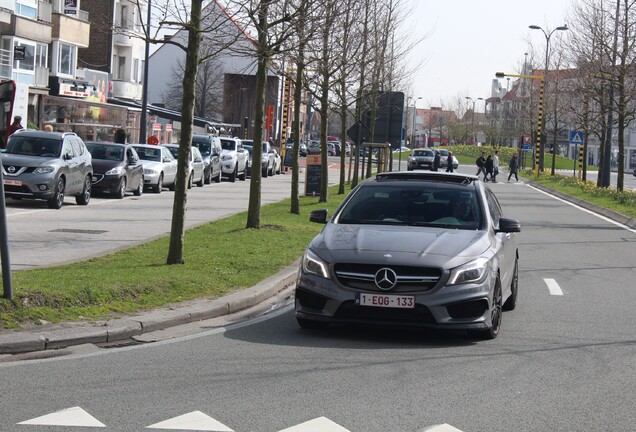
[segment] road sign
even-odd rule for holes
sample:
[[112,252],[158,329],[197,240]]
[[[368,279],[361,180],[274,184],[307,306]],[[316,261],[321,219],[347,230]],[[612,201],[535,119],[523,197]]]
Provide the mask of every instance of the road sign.
[[525,151],[529,151],[531,149],[531,145],[530,144],[526,144],[523,146],[523,150]]
[[581,131],[571,130],[569,134],[569,140],[570,144],[577,145],[582,145],[584,142],[585,137],[585,133]]

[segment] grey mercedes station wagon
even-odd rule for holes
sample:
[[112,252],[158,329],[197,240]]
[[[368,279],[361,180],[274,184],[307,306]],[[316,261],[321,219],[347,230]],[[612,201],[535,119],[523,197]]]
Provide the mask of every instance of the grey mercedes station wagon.
[[491,340],[498,335],[502,320],[502,311],[515,309],[518,291],[518,256],[517,234],[520,230],[520,222],[503,217],[502,210],[493,192],[474,176],[456,173],[416,172],[380,173],[355,187],[328,221],[326,210],[314,210],[309,219],[326,225],[310,244],[302,258],[295,293],[295,315],[302,328],[321,328],[333,323],[410,327],[427,327],[466,330],[473,336]]

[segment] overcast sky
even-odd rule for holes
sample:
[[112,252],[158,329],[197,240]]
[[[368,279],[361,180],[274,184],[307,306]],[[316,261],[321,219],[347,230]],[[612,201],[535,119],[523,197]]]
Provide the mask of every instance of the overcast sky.
[[[543,57],[546,39],[541,31],[528,29],[529,25],[536,24],[549,31],[563,24],[573,0],[410,0],[414,7],[410,18],[411,22],[405,24],[406,29],[422,36],[428,35],[419,45],[413,58],[413,64],[423,61],[412,81],[414,97],[423,97],[416,103],[419,108],[439,106],[441,102],[449,103],[457,97],[486,98],[490,96],[491,85],[496,71],[517,73],[524,60],[524,53],[528,51],[528,39],[539,48],[539,55]],[[478,100],[475,111],[484,111]],[[552,35],[551,44],[556,39]]]

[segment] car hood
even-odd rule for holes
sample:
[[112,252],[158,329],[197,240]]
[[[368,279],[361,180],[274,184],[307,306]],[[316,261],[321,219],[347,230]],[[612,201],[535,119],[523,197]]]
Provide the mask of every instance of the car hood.
[[103,174],[112,169],[118,166],[124,166],[124,161],[118,161],[99,159],[92,159],[93,170],[95,174]]
[[421,265],[424,258],[427,266],[454,267],[484,254],[490,246],[490,240],[487,231],[404,226],[353,225],[328,223],[322,232],[311,242],[310,249],[329,262],[359,262],[410,265]]
[[410,156],[412,160],[421,161],[429,161],[434,159],[434,157],[432,156]]
[[155,169],[159,170],[163,169],[164,164],[163,162],[140,159],[140,162],[145,169]]
[[13,165],[18,166],[25,166],[34,167],[46,165],[57,164],[61,163],[61,158],[44,157],[38,156],[20,155],[16,155],[8,153],[2,153],[1,159],[3,166],[9,166]]

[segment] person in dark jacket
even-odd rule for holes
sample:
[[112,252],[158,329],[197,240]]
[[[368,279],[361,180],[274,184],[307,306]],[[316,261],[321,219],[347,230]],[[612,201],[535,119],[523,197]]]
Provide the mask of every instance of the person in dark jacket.
[[453,161],[453,155],[451,151],[448,152],[447,161],[447,165],[446,172],[454,172]]
[[479,176],[480,173],[484,173],[484,175],[486,174],[485,169],[486,156],[486,152],[482,152],[480,157],[478,157],[476,161],[476,165],[478,168],[478,172],[477,170],[476,176]]
[[492,155],[488,155],[484,166],[486,171],[484,176],[484,180],[485,182],[494,180],[493,179],[494,169],[494,164],[493,160]]
[[510,173],[508,178],[508,182],[509,182],[511,177],[514,175],[517,182],[519,181],[517,173],[518,167],[518,161],[517,156],[518,155],[514,154],[511,159],[509,163],[509,167]]
[[431,170],[434,171],[438,171],[438,170],[440,166],[441,156],[439,150],[435,150],[435,153],[433,163]]

